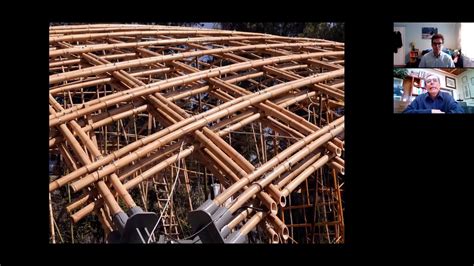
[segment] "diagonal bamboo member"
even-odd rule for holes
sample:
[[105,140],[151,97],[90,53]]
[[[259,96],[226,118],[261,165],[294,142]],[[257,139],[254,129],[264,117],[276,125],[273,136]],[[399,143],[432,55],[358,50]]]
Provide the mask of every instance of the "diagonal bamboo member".
[[[55,172],[68,168],[49,184],[51,192],[63,186],[73,184],[88,176],[98,177],[80,190],[84,192],[65,208],[77,221],[94,210],[105,229],[112,223],[110,210],[118,211],[110,200],[120,196],[111,182],[115,175],[128,193],[139,184],[143,203],[148,210],[153,208],[146,199],[149,189],[147,181],[159,174],[166,174],[163,170],[182,158],[192,156],[187,162],[198,181],[193,185],[207,183],[209,170],[225,188],[222,193],[231,195],[222,206],[226,208],[237,208],[230,216],[221,211],[212,214],[216,229],[222,224],[227,232],[217,241],[232,242],[228,235],[240,233],[235,241],[239,242],[258,225],[271,241],[285,243],[285,238],[299,241],[296,227],[289,234],[285,221],[286,210],[292,211],[296,206],[283,207],[286,194],[303,187],[300,182],[311,181],[324,182],[323,190],[304,190],[310,206],[310,193],[314,198],[314,206],[318,205],[322,197],[329,197],[320,207],[314,207],[312,227],[313,242],[316,228],[324,230],[324,237],[318,241],[338,242],[343,238],[342,207],[327,210],[342,200],[334,198],[340,187],[337,183],[344,171],[344,160],[339,156],[344,149],[344,134],[325,142],[311,152],[306,148],[328,132],[314,137],[313,141],[306,138],[343,115],[335,108],[344,108],[344,74],[273,95],[262,101],[253,99],[274,89],[276,84],[283,85],[314,75],[322,76],[344,68],[344,44],[318,39],[285,37],[265,34],[151,25],[96,24],[54,26],[50,27],[50,105],[55,111],[50,113],[50,147],[51,159],[62,165]],[[238,153],[242,141],[254,122],[263,124],[265,128],[260,128],[260,143],[247,160]],[[283,212],[280,221],[274,220],[265,207],[265,193]],[[312,172],[320,166],[314,165],[319,159],[328,160],[323,164],[331,169],[332,177],[325,171]],[[249,176],[255,179],[237,190],[235,184],[242,184]],[[307,150],[308,154],[295,157],[301,150]],[[98,156],[91,146],[98,148],[103,157]],[[53,202],[53,210],[61,207],[61,203]],[[324,221],[332,214],[337,221]],[[264,164],[273,157],[273,165]],[[193,230],[200,227],[191,221]],[[172,148],[181,144],[180,152]],[[101,171],[105,168],[112,171],[108,174]],[[92,163],[84,164],[86,156]],[[203,243],[213,240],[201,238]],[[318,96],[319,103],[313,101]],[[204,165],[204,173],[199,172]],[[118,207],[128,208],[127,204]],[[123,164],[117,166],[119,159]]]
[[193,131],[194,130],[204,126],[211,121],[221,118],[251,105],[256,104],[285,92],[332,77],[342,75],[344,71],[342,70],[336,70],[325,75],[317,76],[313,76],[300,80],[274,86],[265,91],[261,91],[247,96],[243,96],[241,102],[198,120],[195,122],[181,128],[175,132],[168,134],[139,149],[131,154],[118,160],[114,164],[110,164],[95,172],[86,176],[80,180],[76,181],[72,185],[73,190],[76,191],[96,181],[126,165],[131,162],[144,156],[151,151],[161,147],[165,144]]

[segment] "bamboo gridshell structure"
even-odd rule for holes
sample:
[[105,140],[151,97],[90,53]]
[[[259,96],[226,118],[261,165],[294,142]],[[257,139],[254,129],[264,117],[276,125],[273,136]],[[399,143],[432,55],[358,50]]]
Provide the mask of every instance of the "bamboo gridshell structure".
[[146,232],[155,243],[158,235],[176,243],[206,227],[191,228],[187,215],[209,203],[225,208],[231,217],[223,226],[230,232],[245,237],[246,243],[344,243],[343,201],[344,149],[344,43],[318,39],[279,36],[259,33],[152,25],[95,24],[83,25],[51,26],[49,40],[49,75],[50,242],[69,242],[61,236],[68,234],[55,223],[60,213],[66,210],[71,219],[71,229],[92,215],[97,218],[105,239],[116,231],[124,231],[119,218],[143,211],[156,213],[159,218],[153,232]]

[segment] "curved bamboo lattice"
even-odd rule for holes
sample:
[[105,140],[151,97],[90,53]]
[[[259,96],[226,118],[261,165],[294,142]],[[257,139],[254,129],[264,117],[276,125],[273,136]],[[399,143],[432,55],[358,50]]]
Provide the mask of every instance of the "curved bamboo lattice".
[[[276,243],[344,243],[344,226],[341,190],[344,168],[344,44],[320,39],[296,38],[256,33],[166,26],[98,24],[87,25],[50,26],[49,87],[50,163],[50,192],[51,242],[55,243],[62,230],[56,224],[57,214],[65,207],[74,224],[93,214],[98,218],[106,237],[124,229],[119,226],[136,212],[156,213],[160,218],[152,239],[159,235],[176,242],[193,232],[206,227],[194,221],[190,230],[186,215],[213,205],[225,208],[230,217],[222,224],[226,239],[242,239],[246,241]],[[200,234],[202,243],[211,240]],[[66,206],[61,205],[60,199],[68,201]]]

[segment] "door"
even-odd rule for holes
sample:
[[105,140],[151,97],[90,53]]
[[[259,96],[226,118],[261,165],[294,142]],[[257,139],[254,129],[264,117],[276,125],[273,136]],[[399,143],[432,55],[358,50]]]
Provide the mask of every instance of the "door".
[[406,56],[405,49],[404,47],[406,46],[405,33],[405,27],[394,27],[394,31],[396,32],[397,31],[401,33],[402,41],[402,47],[397,50],[397,53],[394,52],[394,65],[397,66],[403,66],[403,68],[406,64],[406,60],[405,62]]

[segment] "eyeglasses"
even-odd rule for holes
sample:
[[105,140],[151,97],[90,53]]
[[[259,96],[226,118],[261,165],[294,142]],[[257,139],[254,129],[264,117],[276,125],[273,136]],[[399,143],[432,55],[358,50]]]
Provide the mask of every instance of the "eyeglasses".
[[434,42],[431,44],[436,45],[441,45],[444,43],[438,42]]
[[430,78],[432,79],[426,79],[426,83],[437,82],[439,81],[435,78]]

